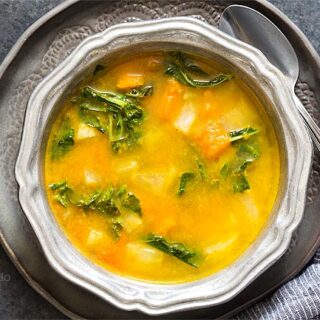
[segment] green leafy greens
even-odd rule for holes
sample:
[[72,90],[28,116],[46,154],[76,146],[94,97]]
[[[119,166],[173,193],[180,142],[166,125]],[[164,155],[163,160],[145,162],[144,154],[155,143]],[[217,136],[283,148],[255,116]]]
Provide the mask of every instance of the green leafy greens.
[[68,185],[66,181],[62,181],[64,182],[56,183],[49,185],[50,189],[56,191],[56,193],[54,197],[55,200],[60,203],[63,207],[67,207],[70,203],[70,199],[71,195],[73,192],[71,188]]
[[72,99],[73,103],[79,104],[79,115],[81,120],[88,125],[95,128],[101,132],[107,134],[112,148],[115,153],[120,153],[131,149],[139,143],[144,116],[144,112],[137,99],[152,94],[152,87],[145,87],[132,90],[126,94],[104,91],[99,91],[86,85],[81,91],[81,96]]
[[243,140],[238,141],[236,146],[237,150],[236,154],[236,158],[225,164],[222,168],[220,172],[220,176],[225,180],[230,180],[232,184],[234,193],[241,193],[251,188],[248,180],[246,176],[246,169],[258,158],[260,154],[256,143]]
[[151,86],[143,86],[135,88],[134,88],[124,94],[129,97],[141,98],[145,97],[150,96],[153,94],[153,87]]
[[55,160],[59,159],[64,156],[67,152],[69,152],[72,147],[74,144],[74,130],[75,129],[71,128],[71,123],[69,118],[68,117],[64,119],[63,120],[57,133],[54,137],[52,142],[51,151],[51,156],[53,160]]
[[208,80],[196,80],[191,77],[188,72],[199,75],[203,76],[207,76],[206,72],[205,72],[198,66],[194,64],[180,52],[175,52],[170,56],[174,57],[168,63],[164,74],[171,76],[181,83],[188,86],[201,88],[213,87],[221,84],[233,78],[233,76],[229,74],[219,74]]
[[176,62],[182,66],[185,70],[194,74],[204,76],[208,76],[208,74],[197,65],[193,62],[184,54],[180,52],[173,52],[172,51],[171,56],[176,59]]
[[201,180],[204,181],[207,179],[207,175],[204,163],[198,158],[197,157],[196,162],[197,167]]
[[121,233],[123,229],[123,227],[121,223],[116,221],[113,221],[110,226],[110,228],[111,232],[116,240],[119,240],[121,236]]
[[245,140],[249,139],[252,136],[258,133],[258,130],[250,127],[245,127],[247,128],[244,128],[232,131],[229,134],[231,142],[237,141],[242,139]]
[[177,194],[178,196],[182,196],[185,192],[187,184],[192,180],[195,178],[195,174],[192,172],[185,172],[180,176],[180,180]]
[[[55,192],[55,200],[59,202],[62,206],[67,207],[70,205],[81,207],[86,212],[90,210],[104,214],[108,217],[114,219],[120,216],[123,212],[123,210],[128,210],[138,214],[140,216],[142,215],[142,211],[140,201],[133,193],[127,191],[126,186],[122,186],[115,188],[111,186],[101,190],[96,190],[85,196],[76,195],[72,189],[64,180],[63,182],[55,183],[48,186]],[[122,226],[120,222],[112,220],[110,225],[110,229],[117,240],[120,236]]]
[[199,259],[199,255],[195,252],[187,248],[184,244],[175,242],[169,242],[162,236],[151,234],[146,238],[145,242],[149,245],[167,254],[171,255],[188,264],[194,267],[198,267],[197,260]]

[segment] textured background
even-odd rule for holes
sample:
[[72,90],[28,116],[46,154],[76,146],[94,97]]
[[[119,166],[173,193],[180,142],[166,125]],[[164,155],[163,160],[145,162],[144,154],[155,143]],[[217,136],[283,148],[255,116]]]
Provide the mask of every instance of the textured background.
[[[31,289],[18,273],[2,249],[0,249],[0,319],[60,319],[64,317],[35,292]],[[0,62],[2,62],[8,52],[25,29],[44,14],[63,0],[0,0],[0,23],[1,27],[0,36]],[[319,53],[320,51],[320,0],[269,0],[290,17],[302,30],[312,42]]]

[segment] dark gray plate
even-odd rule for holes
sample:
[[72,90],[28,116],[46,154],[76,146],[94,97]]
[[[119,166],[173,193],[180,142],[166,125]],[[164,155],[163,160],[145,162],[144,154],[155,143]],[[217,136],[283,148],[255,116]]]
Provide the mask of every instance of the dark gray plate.
[[[237,3],[254,7],[270,18],[287,36],[295,48],[299,58],[301,74],[296,90],[299,97],[318,123],[320,122],[320,64],[319,57],[303,34],[280,12],[264,0],[184,1],[177,0],[123,1],[87,1],[67,0],[37,22],[20,38],[3,63],[0,69],[0,200],[0,236],[2,244],[18,269],[32,287],[66,315],[75,318],[139,319],[148,317],[136,312],[125,312],[117,309],[86,291],[67,281],[51,269],[43,255],[37,240],[19,205],[17,197],[17,186],[14,176],[14,166],[18,150],[27,100],[35,87],[55,66],[69,54],[80,41],[89,35],[103,30],[109,26],[120,22],[180,15],[192,15],[211,24],[216,25],[223,10],[228,4]],[[320,157],[318,153],[314,157],[313,169],[309,184],[308,201],[303,222],[295,233],[288,251],[277,263],[252,283],[246,290],[229,302],[213,308],[165,316],[165,318],[201,319],[214,318],[234,314],[273,290],[299,272],[312,256],[320,243]]]

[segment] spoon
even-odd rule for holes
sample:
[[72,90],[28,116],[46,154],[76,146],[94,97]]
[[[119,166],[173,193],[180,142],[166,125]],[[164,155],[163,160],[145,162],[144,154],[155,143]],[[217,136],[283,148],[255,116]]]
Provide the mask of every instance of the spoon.
[[289,41],[276,25],[263,15],[254,9],[240,5],[231,5],[225,9],[220,18],[219,29],[233,37],[243,41],[259,49],[266,56],[269,61],[281,71],[286,78],[289,88],[293,95],[295,104],[309,129],[311,137],[317,148],[320,152],[320,129],[297,97],[294,92],[295,85],[298,79],[299,73],[299,63],[295,52]]

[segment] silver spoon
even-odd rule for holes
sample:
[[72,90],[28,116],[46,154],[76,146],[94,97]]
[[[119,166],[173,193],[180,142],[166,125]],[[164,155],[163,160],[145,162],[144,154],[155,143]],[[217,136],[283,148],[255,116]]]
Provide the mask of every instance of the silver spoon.
[[[286,78],[290,90],[294,93],[294,88],[298,79],[299,71],[299,63],[295,51],[288,40],[278,27],[273,24],[269,19],[254,9],[240,5],[231,5],[225,9],[220,19],[219,29],[233,37],[241,40],[259,49],[268,59],[268,60],[282,72]],[[295,94],[293,94],[295,104],[309,129],[311,137],[317,148],[320,152],[320,129]]]

